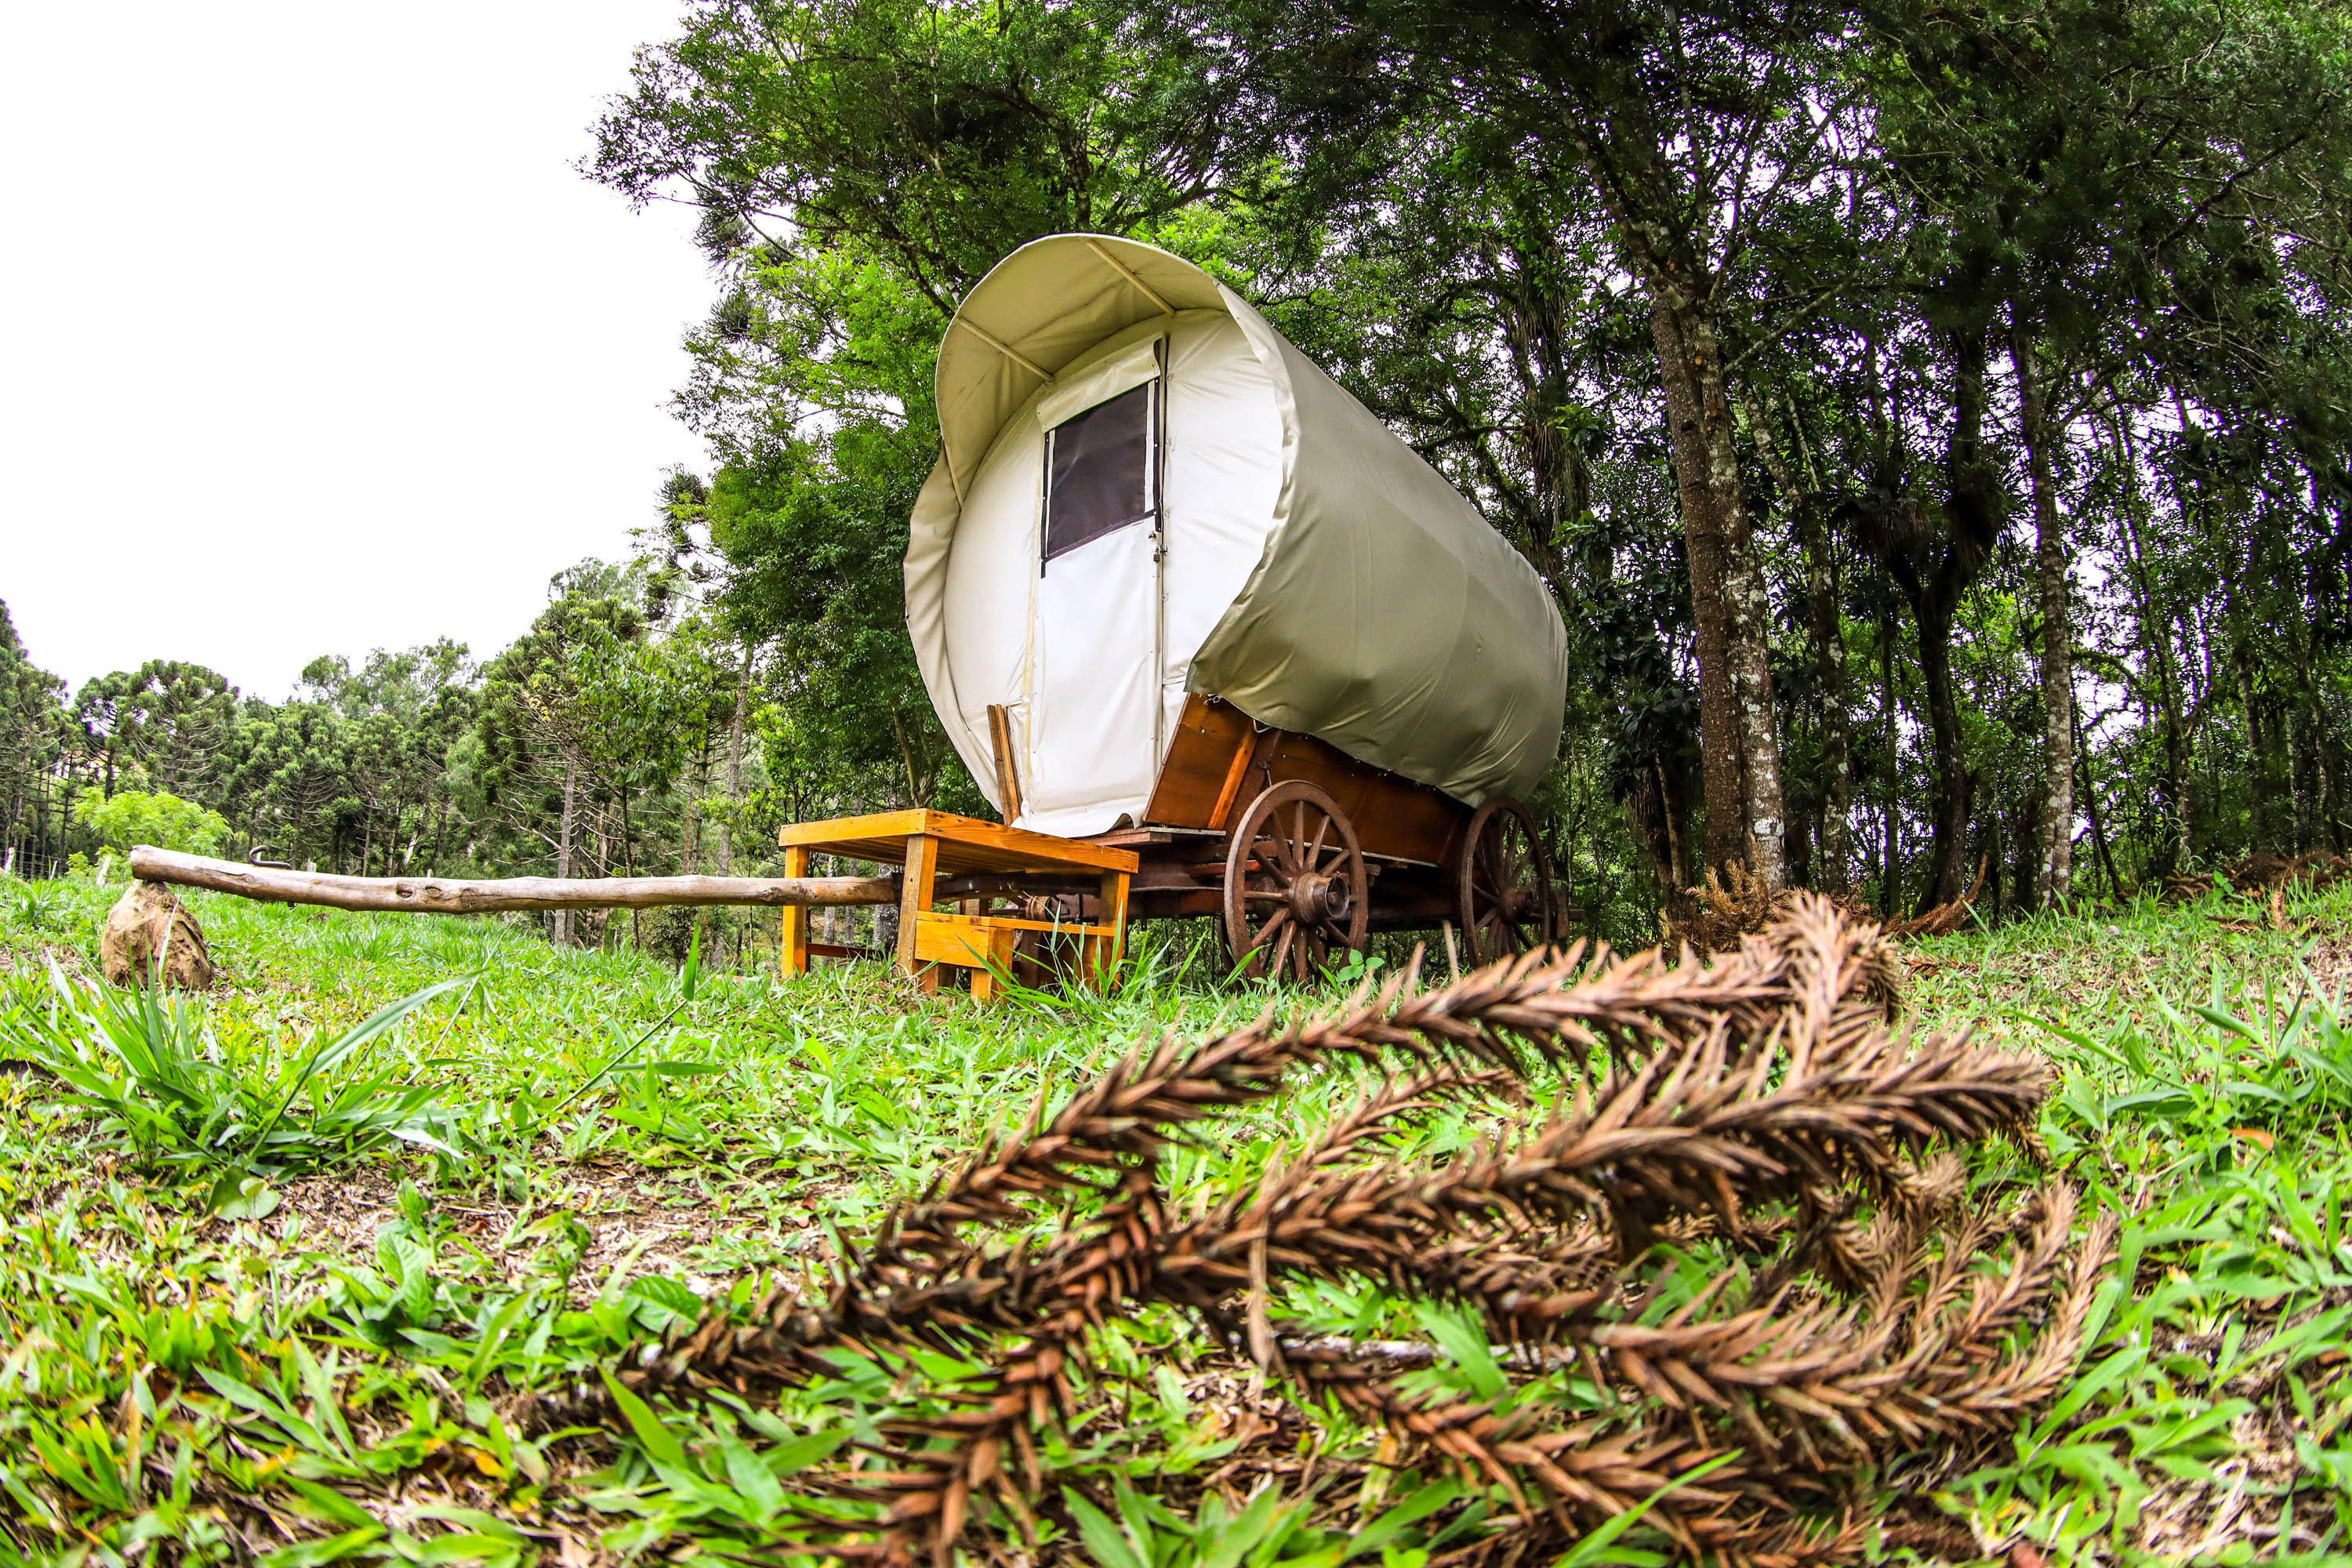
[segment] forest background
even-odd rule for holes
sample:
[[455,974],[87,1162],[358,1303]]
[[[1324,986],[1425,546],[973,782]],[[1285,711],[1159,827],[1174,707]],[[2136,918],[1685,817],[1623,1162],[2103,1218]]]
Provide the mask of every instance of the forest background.
[[[242,696],[217,672],[163,658],[66,691],[0,618],[0,844],[19,873],[51,874],[139,840],[373,875],[740,871],[766,862],[779,821],[911,804],[985,811],[929,710],[903,628],[899,572],[909,508],[938,448],[929,372],[954,303],[1003,254],[1045,233],[1092,229],[1159,243],[1227,280],[1454,480],[1550,585],[1570,634],[1568,742],[1535,804],[1586,927],[1637,943],[1704,874],[1741,863],[1769,884],[1852,889],[1889,913],[1948,901],[1982,872],[1986,918],[2265,854],[2344,849],[2352,814],[2352,642],[2348,642],[2352,14],[2308,0],[2038,0],[1985,5],[1719,0],[1189,0],[1150,15],[1093,0],[916,5],[908,0],[727,0],[694,6],[596,127],[582,172],[630,200],[692,202],[719,289],[676,411],[709,447],[709,471],[664,476],[635,559],[562,572],[530,632],[484,659],[453,642],[312,663],[287,702]],[[563,925],[562,941],[618,940],[619,928]]]

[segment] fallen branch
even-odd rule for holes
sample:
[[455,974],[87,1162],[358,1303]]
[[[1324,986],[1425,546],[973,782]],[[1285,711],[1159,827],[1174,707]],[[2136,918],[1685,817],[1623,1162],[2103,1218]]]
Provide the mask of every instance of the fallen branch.
[[730,905],[772,906],[836,906],[898,903],[900,896],[898,877],[763,879],[692,876],[589,879],[528,878],[488,880],[459,880],[433,878],[360,878],[267,868],[137,846],[131,851],[131,870],[139,880],[202,888],[265,901],[314,905],[352,910],[457,914],[509,910]]
[[[834,1352],[879,1360],[927,1346],[977,1364],[859,1438],[860,1463],[805,1474],[799,1484],[855,1511],[809,1511],[792,1549],[900,1568],[1012,1554],[1055,1495],[1050,1435],[1093,1420],[1108,1381],[1093,1343],[1106,1325],[1155,1309],[1189,1320],[1173,1342],[1214,1347],[1285,1383],[1309,1426],[1335,1405],[1384,1434],[1384,1464],[1445,1469],[1480,1500],[1491,1531],[1449,1561],[1542,1561],[1636,1509],[1688,1559],[1774,1568],[1861,1559],[1874,1527],[1873,1478],[1907,1454],[1961,1457],[2051,1396],[2072,1373],[2117,1226],[2062,1182],[1971,1181],[1961,1151],[1991,1136],[2028,1142],[2051,1079],[2045,1061],[1894,1030],[1895,956],[1875,926],[1806,894],[1717,963],[1665,967],[1658,955],[1528,954],[1423,994],[1411,972],[1316,1020],[1259,1020],[1193,1044],[1171,1037],[1138,1047],[1049,1114],[1044,1105],[893,1211],[819,1289],[725,1293],[691,1329],[624,1354],[611,1386],[634,1394],[757,1403],[841,1372]],[[1339,1064],[1398,1068],[1251,1186],[1180,1213],[1163,1154]],[[1326,1282],[1403,1303],[1466,1307],[1481,1320],[1506,1386],[1479,1392],[1416,1371],[1446,1359],[1439,1343],[1333,1342],[1279,1311]],[[1444,1103],[1489,1094],[1526,1106],[1476,1142],[1413,1159],[1393,1143]],[[534,1420],[617,1422],[620,1413],[581,1389],[538,1405]],[[1710,1282],[1667,1310],[1690,1244],[1705,1237]]]

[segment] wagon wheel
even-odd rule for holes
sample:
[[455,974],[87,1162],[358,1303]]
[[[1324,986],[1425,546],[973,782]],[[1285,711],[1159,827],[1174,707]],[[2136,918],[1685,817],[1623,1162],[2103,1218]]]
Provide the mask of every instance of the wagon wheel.
[[1265,790],[1249,805],[1231,839],[1225,868],[1223,921],[1236,966],[1254,978],[1271,973],[1305,984],[1326,965],[1333,948],[1361,949],[1369,930],[1368,873],[1358,840],[1344,813],[1324,791],[1304,781],[1287,781]]
[[1555,941],[1557,934],[1550,865],[1530,813],[1516,799],[1498,795],[1479,806],[1470,820],[1456,875],[1457,912],[1473,964],[1484,965]]

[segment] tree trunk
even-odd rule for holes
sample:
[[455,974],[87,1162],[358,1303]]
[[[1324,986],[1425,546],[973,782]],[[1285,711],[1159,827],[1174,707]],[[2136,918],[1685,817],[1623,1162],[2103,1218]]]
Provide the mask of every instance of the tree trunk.
[[1816,841],[1814,886],[1826,890],[1842,890],[1852,885],[1851,811],[1852,776],[1846,704],[1845,654],[1834,560],[1828,533],[1818,515],[1808,509],[1804,541],[1810,626],[1821,693],[1820,822]]
[[1895,719],[1893,667],[1894,626],[1891,614],[1881,623],[1879,653],[1882,690],[1882,721],[1885,734],[1886,760],[1883,784],[1883,850],[1880,900],[1881,912],[1889,919],[1896,918],[1900,910],[1899,773],[1899,735]]
[[1753,856],[1752,873],[1775,891],[1785,884],[1783,811],[1777,728],[1766,634],[1769,605],[1744,508],[1722,364],[1710,312],[1703,301],[1654,286],[1651,325],[1660,364],[1688,561],[1699,672],[1703,776],[1708,864],[1719,869]]
[[1964,889],[1973,793],[1951,680],[1950,639],[1962,595],[1979,572],[1999,533],[2000,479],[1982,458],[1982,427],[1986,406],[1987,339],[1981,327],[1953,332],[1955,421],[1948,442],[1941,550],[1930,552],[1903,542],[1900,531],[1888,527],[1878,546],[1886,566],[1913,610],[1932,738],[1934,784],[1929,867],[1918,904],[1922,911],[1958,900]]
[[1813,793],[1814,816],[1810,885],[1827,890],[1843,890],[1851,885],[1851,767],[1843,631],[1833,540],[1823,521],[1817,498],[1822,488],[1793,404],[1789,405],[1789,433],[1804,458],[1804,485],[1788,465],[1752,397],[1746,397],[1746,407],[1767,467],[1788,505],[1805,563],[1808,629],[1820,706],[1819,782]]
[[2254,848],[2275,852],[2277,847],[2273,821],[2270,761],[2271,738],[2266,731],[2263,704],[2258,700],[2252,678],[2251,651],[2242,640],[2232,651],[2236,684],[2249,749],[2247,773]]
[[[559,880],[571,879],[572,870],[572,848],[577,797],[577,761],[567,759],[560,816],[555,876]],[[558,910],[553,918],[554,940],[559,945],[571,946],[572,940],[572,920],[570,909]]]
[[688,775],[688,787],[685,807],[680,859],[681,874],[693,875],[698,870],[702,821],[701,800],[708,777],[708,741],[706,737],[697,752]]
[[[2131,582],[2135,590],[2143,644],[2153,665],[2165,762],[2164,788],[2168,813],[2173,822],[2173,838],[2158,862],[2159,872],[2195,863],[2195,763],[2182,661],[2176,657],[2173,633],[2157,596],[2140,526],[2144,502],[2138,481],[2138,457],[2126,416],[2117,411],[2111,424],[2126,487],[2122,511]],[[2184,525],[2195,516],[2190,499],[2173,475],[2174,500]]]
[[2120,896],[2123,885],[2115,865],[2105,831],[2095,780],[2091,771],[2089,749],[2084,737],[2079,712],[2074,715],[2075,753],[2080,769],[2083,798],[2097,857],[2107,879],[2110,895]]
[[718,871],[722,877],[732,873],[732,834],[735,825],[735,810],[740,803],[744,731],[751,654],[748,644],[742,653],[729,734],[726,784],[729,814],[722,825],[717,853]]
[[1919,912],[1953,900],[1963,889],[1967,874],[1966,842],[1972,812],[1973,779],[1968,771],[1950,667],[1951,612],[1934,596],[1915,598],[1921,669],[1929,716],[1936,782],[1929,871],[1920,896]]
[[2040,383],[2033,365],[2033,343],[2021,330],[2013,332],[2009,350],[2019,386],[2021,431],[2027,453],[2036,532],[2036,560],[2042,634],[2040,664],[2042,718],[2042,792],[2037,805],[2040,828],[2037,862],[2030,896],[2035,908],[2055,908],[2069,891],[2074,806],[2073,800],[2073,672],[2069,575],[2070,555],[2058,510],[2051,431]]

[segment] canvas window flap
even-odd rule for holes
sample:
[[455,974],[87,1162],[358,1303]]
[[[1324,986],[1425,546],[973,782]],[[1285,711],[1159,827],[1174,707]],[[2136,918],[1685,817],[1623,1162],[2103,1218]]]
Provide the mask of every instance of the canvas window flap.
[[1061,380],[1040,398],[1035,406],[1039,426],[1049,430],[1079,413],[1157,378],[1160,373],[1158,347],[1160,339],[1156,336],[1113,353]]

